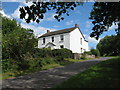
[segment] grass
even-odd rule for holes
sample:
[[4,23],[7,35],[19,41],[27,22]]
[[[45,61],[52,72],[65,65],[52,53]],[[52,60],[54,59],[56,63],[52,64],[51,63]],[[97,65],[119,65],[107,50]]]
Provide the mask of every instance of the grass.
[[85,71],[76,75],[65,81],[59,85],[52,89],[67,88],[65,89],[74,88],[119,88],[120,82],[120,57],[116,57],[118,58],[113,58],[102,62],[94,66],[93,66]]
[[2,76],[3,81],[5,79],[16,77],[22,75],[30,74],[31,73],[43,70],[47,70],[53,68],[63,66],[68,64],[72,64],[73,63],[82,61],[87,60],[89,59],[86,59],[82,60],[84,59],[77,60],[69,58],[65,58],[63,62],[53,64],[49,64],[42,67],[36,69],[32,69],[23,71],[16,71],[12,72],[14,71],[5,72],[5,74],[3,71]]
[[53,68],[61,66],[58,64],[49,64],[47,65],[46,65],[41,68],[39,68],[35,70],[36,69],[22,71],[17,71],[11,72],[13,71],[9,72],[5,72],[5,74],[3,71],[2,76],[2,80],[15,77],[17,76],[29,74],[35,72],[43,70],[47,70]]

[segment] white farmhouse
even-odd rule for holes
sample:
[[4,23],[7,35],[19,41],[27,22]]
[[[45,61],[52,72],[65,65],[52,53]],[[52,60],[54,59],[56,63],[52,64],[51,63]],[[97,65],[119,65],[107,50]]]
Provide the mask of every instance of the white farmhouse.
[[38,44],[38,48],[45,48],[58,49],[65,48],[69,49],[74,53],[83,53],[84,51],[88,51],[88,42],[83,35],[79,27],[78,28],[78,24],[75,24],[75,27],[65,29],[51,32],[48,30],[46,31],[48,32],[39,37]]

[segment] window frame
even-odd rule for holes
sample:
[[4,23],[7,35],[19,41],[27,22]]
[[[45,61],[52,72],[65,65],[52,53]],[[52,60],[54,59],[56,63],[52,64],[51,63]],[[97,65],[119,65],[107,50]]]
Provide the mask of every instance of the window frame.
[[64,35],[60,35],[60,41],[64,41]]
[[45,44],[45,38],[43,38],[43,44]]
[[54,36],[51,37],[52,41],[53,43],[54,41]]
[[82,38],[80,38],[80,43],[82,46]]

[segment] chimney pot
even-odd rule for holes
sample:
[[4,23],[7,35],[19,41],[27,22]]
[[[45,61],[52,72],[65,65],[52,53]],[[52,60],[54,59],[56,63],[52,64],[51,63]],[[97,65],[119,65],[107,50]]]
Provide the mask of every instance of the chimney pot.
[[78,27],[78,24],[75,24],[75,27]]
[[47,30],[47,33],[51,32],[49,31],[51,30]]

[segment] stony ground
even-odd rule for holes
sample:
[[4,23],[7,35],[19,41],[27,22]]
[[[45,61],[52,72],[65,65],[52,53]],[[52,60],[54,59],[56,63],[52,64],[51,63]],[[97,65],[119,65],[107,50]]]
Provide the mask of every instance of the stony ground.
[[64,66],[65,67],[60,67],[52,69],[42,71],[33,73],[32,74],[16,77],[17,78],[3,80],[2,84],[2,88],[40,88],[38,89],[42,88],[40,89],[46,88],[50,88],[58,84],[74,75],[87,69],[91,66],[96,64],[104,60],[106,60],[110,58],[111,57],[103,57],[103,58],[91,60],[83,61],[68,65]]

